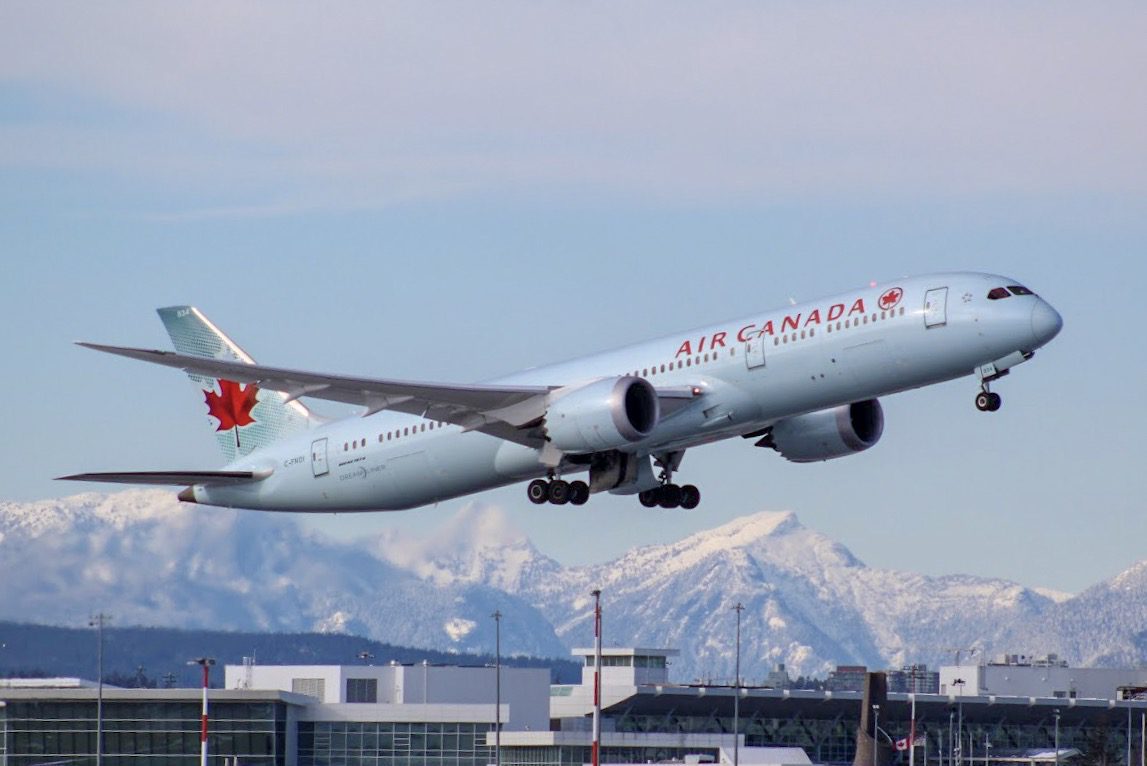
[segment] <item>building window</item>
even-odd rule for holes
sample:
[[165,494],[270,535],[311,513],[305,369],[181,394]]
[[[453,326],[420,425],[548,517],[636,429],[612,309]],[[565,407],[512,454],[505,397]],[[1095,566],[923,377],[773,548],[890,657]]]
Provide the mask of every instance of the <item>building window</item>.
[[321,701],[325,701],[325,680],[321,678],[293,678],[291,684],[291,692],[313,697]]
[[377,703],[377,679],[371,678],[349,678],[346,682],[346,703]]

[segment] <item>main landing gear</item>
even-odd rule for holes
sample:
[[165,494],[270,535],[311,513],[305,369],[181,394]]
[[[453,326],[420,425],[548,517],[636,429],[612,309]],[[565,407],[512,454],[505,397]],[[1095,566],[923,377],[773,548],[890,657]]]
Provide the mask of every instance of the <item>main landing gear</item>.
[[567,482],[560,479],[550,480],[538,479],[530,482],[527,488],[527,496],[532,503],[540,505],[548,502],[557,505],[571,504],[578,506],[583,505],[588,501],[590,493],[588,485],[582,481]]
[[679,508],[689,510],[696,508],[700,501],[700,491],[696,486],[692,485],[679,486],[671,483],[667,483],[653,489],[644,491],[639,494],[639,500],[643,506],[650,508],[659,506],[666,509]]
[[656,464],[662,467],[659,478],[662,485],[639,493],[639,500],[643,506],[650,508],[659,506],[666,509],[679,508],[690,510],[698,506],[701,498],[699,489],[693,485],[678,486],[672,482],[672,474],[680,464],[684,451],[682,450],[653,456]]

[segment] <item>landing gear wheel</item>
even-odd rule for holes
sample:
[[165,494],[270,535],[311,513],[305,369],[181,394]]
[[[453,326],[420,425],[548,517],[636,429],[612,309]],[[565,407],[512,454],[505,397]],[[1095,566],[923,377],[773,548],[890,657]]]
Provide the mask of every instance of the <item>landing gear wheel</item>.
[[570,498],[569,499],[571,504],[577,506],[583,505],[588,501],[590,494],[588,486],[584,481],[572,481],[569,485]]
[[656,489],[647,490],[639,493],[639,500],[642,506],[649,508],[653,508],[657,506],[659,502],[660,488],[654,488]]
[[659,503],[660,507],[668,509],[676,508],[681,505],[682,497],[681,488],[673,484],[666,484],[660,488],[659,495]]
[[988,411],[994,412],[999,410],[1002,404],[1002,400],[999,394],[994,393],[990,393],[989,396]]
[[551,503],[557,505],[563,505],[569,502],[571,498],[569,483],[559,479],[550,482],[548,495]]
[[982,391],[975,397],[975,405],[978,410],[984,412],[991,411],[992,394],[986,391]]
[[543,504],[547,502],[549,498],[549,483],[541,478],[530,482],[527,488],[527,495],[529,500],[535,504]]
[[698,488],[693,485],[683,485],[680,490],[680,505],[682,509],[691,510],[695,508],[699,505],[701,496]]

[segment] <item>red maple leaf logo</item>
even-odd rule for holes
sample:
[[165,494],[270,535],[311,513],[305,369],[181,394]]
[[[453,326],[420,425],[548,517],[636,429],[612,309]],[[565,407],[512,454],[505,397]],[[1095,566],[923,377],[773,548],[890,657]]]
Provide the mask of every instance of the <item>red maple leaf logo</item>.
[[[255,422],[250,413],[255,405],[258,387],[253,383],[243,387],[237,382],[226,380],[217,380],[221,393],[217,394],[213,389],[204,392],[210,415],[218,419],[217,432],[248,425]],[[238,432],[236,438],[238,443]]]
[[901,300],[903,293],[901,288],[896,287],[888,290],[879,297],[879,304],[881,309],[888,310],[896,306]]

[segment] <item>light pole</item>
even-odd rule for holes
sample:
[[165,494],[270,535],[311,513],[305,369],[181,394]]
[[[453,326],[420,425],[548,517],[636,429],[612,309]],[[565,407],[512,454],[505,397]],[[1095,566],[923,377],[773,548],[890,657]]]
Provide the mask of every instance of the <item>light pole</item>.
[[103,628],[111,616],[101,612],[89,619],[89,626],[97,628],[97,717],[96,740],[96,766],[102,766],[103,740],[103,659]]
[[1054,736],[1055,758],[1055,766],[1059,766],[1060,760],[1059,733],[1060,712],[1057,708],[1054,712],[1054,721],[1055,725]]
[[739,602],[732,607],[736,614],[735,664],[734,715],[733,725],[734,747],[734,766],[739,766],[739,701],[741,684],[740,677],[740,647],[741,625],[741,614],[744,609],[744,605]]
[[955,710],[950,708],[949,715],[949,741],[948,762],[949,766],[954,766],[954,726]]
[[496,610],[492,616],[496,624],[496,661],[495,665],[496,677],[496,717],[495,740],[495,766],[500,766],[500,740],[501,724],[500,713],[501,695],[500,672],[500,623],[502,616],[501,610]]
[[602,616],[600,603],[601,589],[596,589],[591,592],[595,600],[594,617],[595,630],[594,703],[593,726],[592,766],[600,766],[601,726],[602,636]]
[[958,678],[953,681],[953,686],[959,686],[960,690],[958,705],[958,720],[956,741],[957,745],[955,753],[957,766],[962,766],[963,762],[963,744],[962,705],[962,698],[965,682],[962,678]]
[[878,766],[878,750],[879,742],[878,738],[879,726],[879,712],[880,708],[879,704],[873,704],[872,708],[874,716],[874,723],[872,735],[873,739],[873,749],[872,766]]
[[207,766],[208,760],[208,695],[210,667],[215,664],[215,658],[201,657],[188,661],[189,666],[199,664],[202,668],[202,677],[203,681],[202,690],[201,735],[201,749],[200,760],[201,766]]

